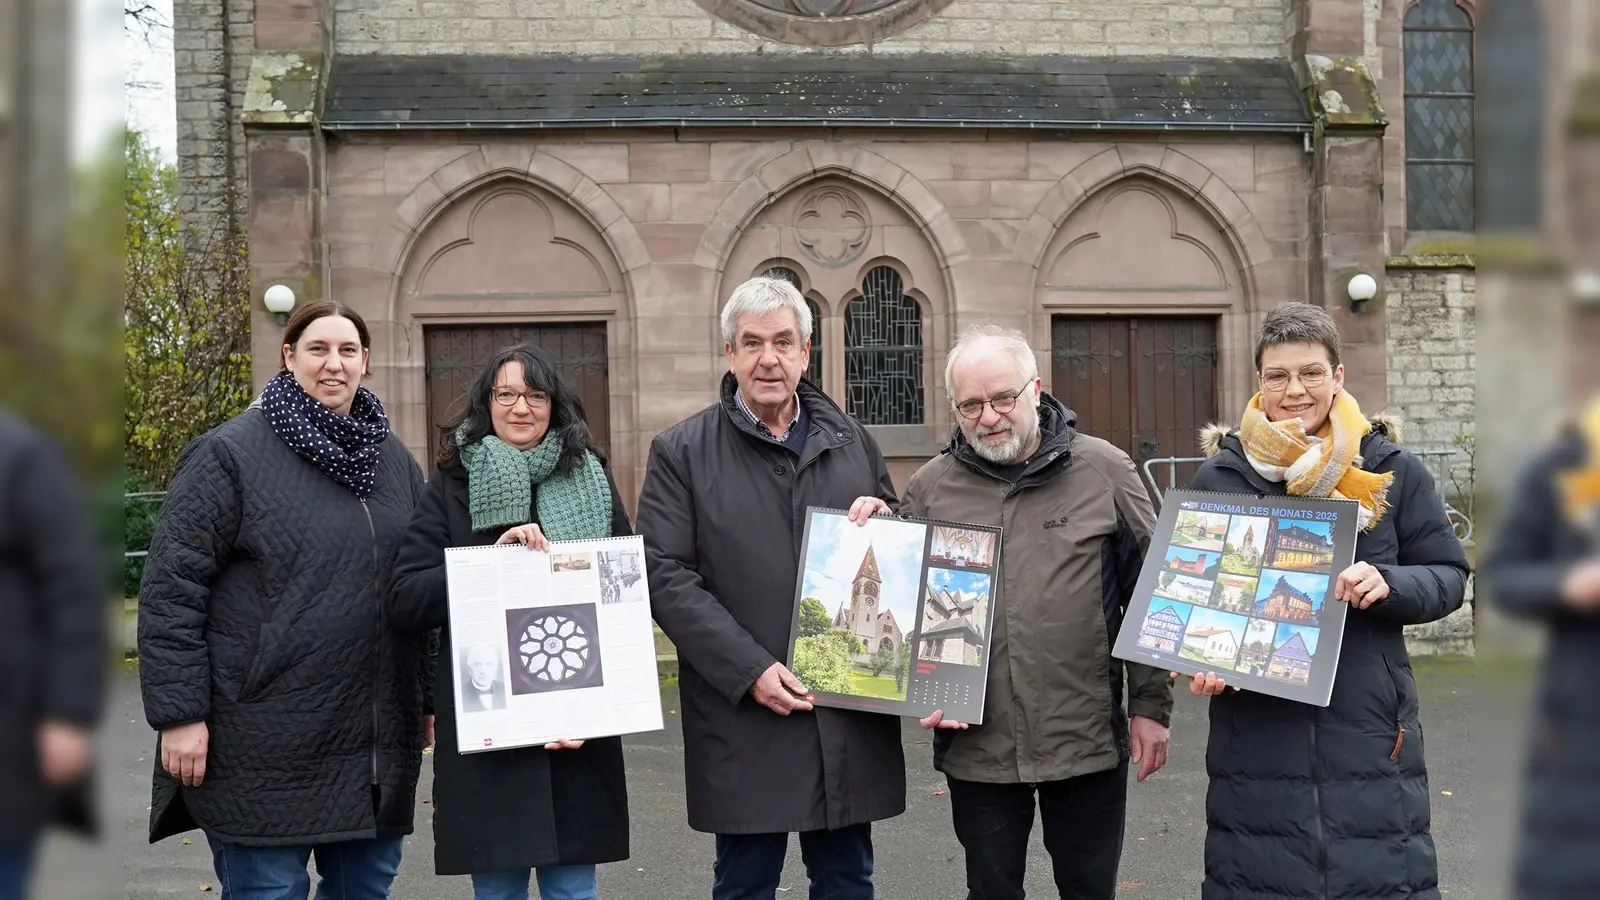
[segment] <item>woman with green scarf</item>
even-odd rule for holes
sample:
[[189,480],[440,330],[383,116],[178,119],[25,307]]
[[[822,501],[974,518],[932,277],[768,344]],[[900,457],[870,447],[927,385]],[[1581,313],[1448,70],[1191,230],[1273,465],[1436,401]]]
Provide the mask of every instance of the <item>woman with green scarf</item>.
[[[552,541],[602,538],[632,534],[624,506],[588,430],[579,398],[542,348],[525,344],[498,352],[468,390],[466,412],[446,426],[436,470],[419,503],[397,561],[387,616],[390,627],[417,632],[441,628],[440,647],[450,648],[445,549],[517,542],[542,551]],[[437,875],[472,875],[475,900],[525,900],[535,872],[542,900],[588,900],[595,897],[595,865],[629,857],[627,794],[621,740],[616,737],[463,755],[457,750],[455,684],[463,685],[463,713],[505,706],[505,685],[494,656],[466,651],[436,678],[433,804]]]

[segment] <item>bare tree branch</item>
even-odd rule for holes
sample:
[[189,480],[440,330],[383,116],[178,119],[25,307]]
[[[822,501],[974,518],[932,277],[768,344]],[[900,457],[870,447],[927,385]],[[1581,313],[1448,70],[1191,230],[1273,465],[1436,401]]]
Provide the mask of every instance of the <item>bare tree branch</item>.
[[170,31],[171,25],[154,5],[144,0],[124,0],[124,26],[128,33],[138,33],[141,39],[148,44],[154,35]]

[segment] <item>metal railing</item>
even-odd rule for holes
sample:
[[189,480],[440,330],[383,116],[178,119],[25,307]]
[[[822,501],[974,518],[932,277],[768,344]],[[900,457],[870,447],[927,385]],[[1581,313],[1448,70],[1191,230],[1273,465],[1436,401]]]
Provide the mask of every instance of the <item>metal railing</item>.
[[[1205,457],[1167,457],[1147,459],[1143,463],[1141,469],[1144,479],[1155,494],[1158,500],[1163,497],[1166,491],[1177,488],[1176,477],[1177,466],[1182,464],[1201,463],[1205,462]],[[1158,464],[1167,466],[1167,484],[1164,489],[1158,482],[1153,469]]]
[[[153,491],[151,492],[139,492],[125,493],[124,497],[125,501],[138,501],[158,503],[166,498],[167,491]],[[142,558],[148,555],[148,550],[125,550],[125,559]]]

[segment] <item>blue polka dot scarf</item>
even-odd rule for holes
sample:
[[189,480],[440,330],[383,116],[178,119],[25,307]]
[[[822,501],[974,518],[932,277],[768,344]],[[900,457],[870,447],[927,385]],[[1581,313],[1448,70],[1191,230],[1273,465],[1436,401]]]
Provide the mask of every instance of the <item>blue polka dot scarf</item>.
[[290,372],[280,372],[266,384],[260,403],[273,430],[288,446],[358,497],[365,498],[374,491],[380,448],[390,433],[390,426],[379,399],[365,387],[359,387],[348,415],[335,412],[307,393]]

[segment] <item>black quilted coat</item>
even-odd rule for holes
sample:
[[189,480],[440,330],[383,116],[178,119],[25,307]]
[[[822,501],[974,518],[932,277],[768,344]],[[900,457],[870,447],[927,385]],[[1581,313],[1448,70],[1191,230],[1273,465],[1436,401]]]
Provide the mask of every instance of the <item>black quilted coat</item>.
[[260,409],[252,408],[193,442],[182,454],[153,538],[140,592],[139,621],[140,672],[146,720],[153,729],[205,720],[211,741],[202,785],[184,788],[162,770],[157,751],[149,831],[151,842],[197,827],[220,840],[258,846],[299,845],[411,833],[423,742],[424,696],[431,684],[429,636],[392,632],[381,614],[395,554],[422,486],[420,467],[394,435],[382,448],[374,492],[363,502],[279,440]]
[[1571,565],[1600,557],[1600,533],[1580,528],[1565,517],[1556,487],[1556,472],[1584,465],[1587,453],[1581,435],[1569,432],[1532,462],[1516,489],[1504,497],[1507,507],[1482,570],[1486,598],[1516,617],[1544,624],[1548,639],[1537,698],[1532,709],[1513,900],[1563,900],[1600,895],[1600,697],[1595,691],[1596,676],[1600,674],[1600,612],[1573,609],[1563,601],[1560,584]]
[[[1452,532],[1426,465],[1388,439],[1385,424],[1362,441],[1361,454],[1368,471],[1395,473],[1389,512],[1372,531],[1359,534],[1354,558],[1377,566],[1390,587],[1390,597],[1364,610],[1349,610],[1330,707],[1321,708],[1245,691],[1227,691],[1210,701],[1204,900],[1387,900],[1398,897],[1439,898],[1436,855],[1430,829],[1430,803],[1419,702],[1402,631],[1403,625],[1440,620],[1462,606],[1469,568],[1463,549]],[[1282,496],[1285,486],[1265,480],[1250,467],[1236,435],[1226,436],[1189,485],[1197,490]]]

